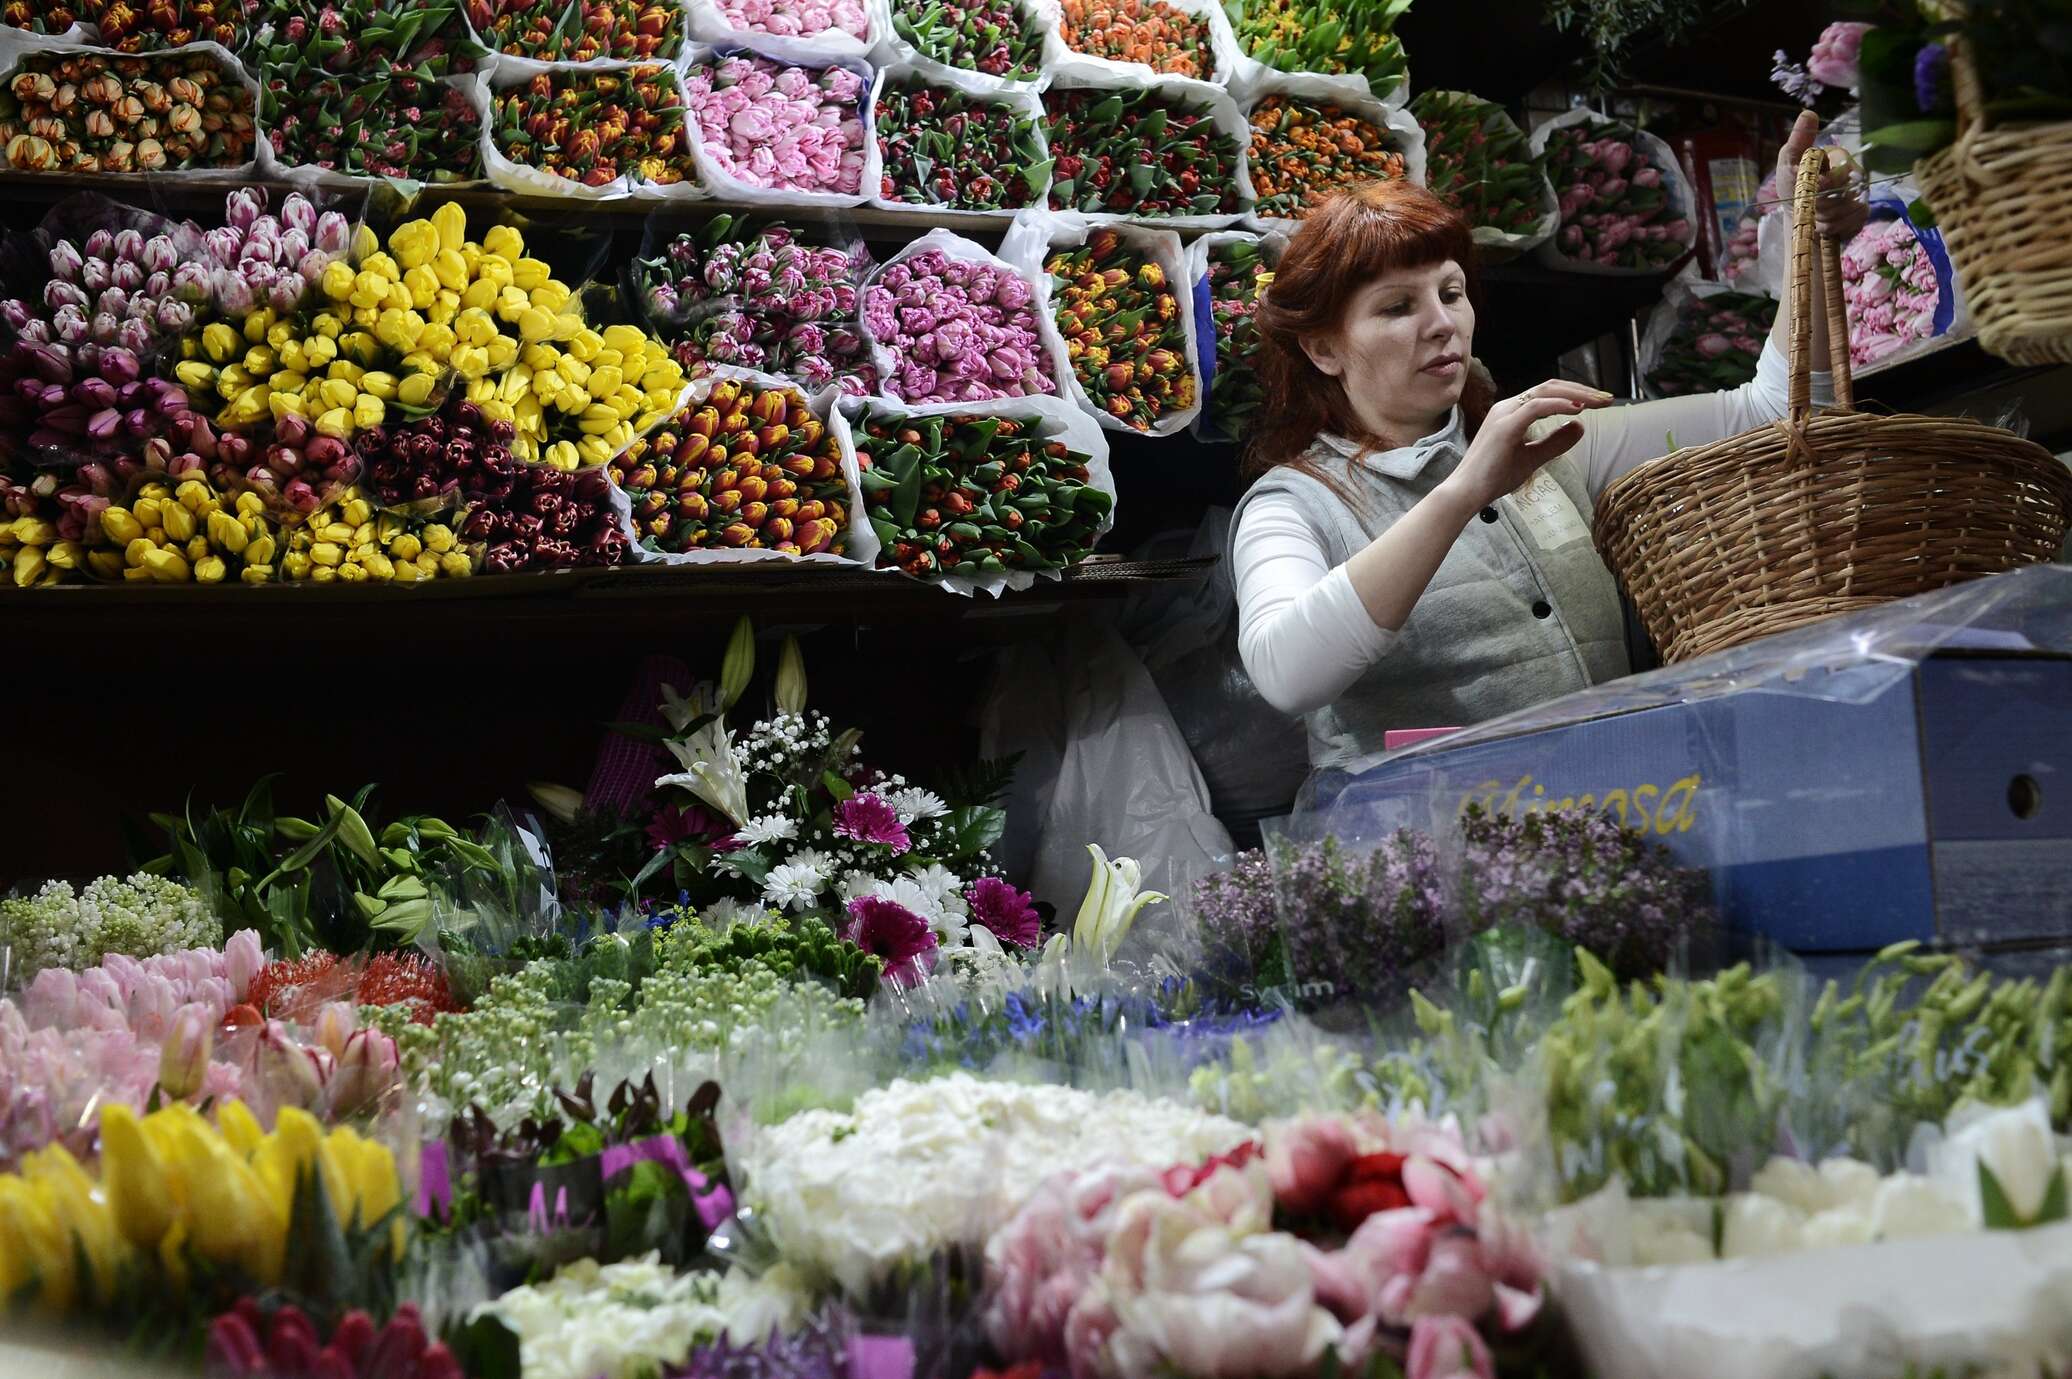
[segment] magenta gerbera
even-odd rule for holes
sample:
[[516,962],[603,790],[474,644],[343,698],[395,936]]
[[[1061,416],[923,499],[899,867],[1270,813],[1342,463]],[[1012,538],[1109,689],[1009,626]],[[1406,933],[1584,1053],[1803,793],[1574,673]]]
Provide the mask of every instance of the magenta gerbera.
[[1041,918],[1033,906],[1033,897],[997,877],[982,877],[969,888],[966,896],[972,922],[984,926],[1003,944],[1026,948],[1035,947],[1041,938]]
[[852,921],[845,936],[851,942],[882,959],[885,979],[897,987],[917,983],[925,969],[925,960],[937,947],[936,935],[925,920],[898,903],[865,895],[850,902],[848,911]]
[[860,793],[836,805],[834,812],[834,832],[839,836],[857,841],[887,846],[897,855],[905,853],[910,847],[909,836],[897,813],[887,801],[874,793]]

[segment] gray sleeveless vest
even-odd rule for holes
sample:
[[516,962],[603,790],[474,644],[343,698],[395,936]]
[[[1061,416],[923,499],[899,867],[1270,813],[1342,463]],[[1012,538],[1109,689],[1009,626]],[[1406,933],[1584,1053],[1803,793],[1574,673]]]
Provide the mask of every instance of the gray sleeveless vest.
[[[1306,716],[1312,767],[1350,768],[1381,752],[1387,730],[1471,725],[1629,673],[1629,663],[1617,586],[1587,536],[1591,503],[1580,468],[1565,456],[1542,471],[1554,484],[1540,486],[1533,501],[1507,495],[1467,524],[1388,651],[1334,703]],[[1266,492],[1291,496],[1335,567],[1348,561],[1454,471],[1464,452],[1458,408],[1449,428],[1411,447],[1354,458],[1358,447],[1339,438],[1321,438],[1307,453],[1358,499],[1350,507],[1317,478],[1284,465],[1270,471],[1244,496],[1231,530],[1238,531],[1246,505]]]

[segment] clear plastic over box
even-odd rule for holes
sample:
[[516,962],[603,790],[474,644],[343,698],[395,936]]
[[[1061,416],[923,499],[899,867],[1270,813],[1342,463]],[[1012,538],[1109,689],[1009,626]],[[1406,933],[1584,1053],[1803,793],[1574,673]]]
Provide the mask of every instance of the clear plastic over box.
[[1318,780],[1288,831],[1363,845],[1405,826],[1445,834],[1470,805],[1509,814],[1565,807],[1609,811],[1713,874],[1716,898],[1729,923],[1807,953],[1867,952],[1904,938],[1972,948],[2072,938],[2072,567],[2042,566],[1975,581],[1590,690],[1386,756],[1349,779]]

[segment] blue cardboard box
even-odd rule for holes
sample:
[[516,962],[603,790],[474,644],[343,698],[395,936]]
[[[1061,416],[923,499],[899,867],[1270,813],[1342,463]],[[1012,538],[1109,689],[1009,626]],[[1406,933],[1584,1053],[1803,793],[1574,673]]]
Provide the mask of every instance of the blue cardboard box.
[[1441,831],[1471,803],[1495,812],[1524,813],[1564,806],[1608,811],[1713,874],[1718,903],[1731,924],[1808,953],[1866,952],[1904,938],[1964,947],[2072,938],[2072,582],[2072,570],[2052,567],[1994,578],[1609,686],[1395,755],[1357,776],[1302,828],[1359,840],[1406,825]]

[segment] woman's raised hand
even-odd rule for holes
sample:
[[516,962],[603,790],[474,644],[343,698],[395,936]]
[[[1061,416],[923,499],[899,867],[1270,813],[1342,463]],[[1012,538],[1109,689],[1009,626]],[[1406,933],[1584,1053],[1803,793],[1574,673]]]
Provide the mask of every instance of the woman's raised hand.
[[[1823,174],[1820,194],[1815,206],[1816,228],[1821,236],[1847,243],[1867,221],[1868,205],[1856,168],[1840,162],[1837,156]],[[1788,221],[1794,210],[1799,164],[1805,153],[1815,145],[1821,126],[1817,114],[1802,111],[1778,157],[1775,195],[1781,199]]]
[[[1613,395],[1585,385],[1563,380],[1549,380],[1519,395],[1494,404],[1454,474],[1447,481],[1463,499],[1478,509],[1523,486],[1539,468],[1573,448],[1584,434],[1581,412],[1610,404]],[[1551,417],[1569,418],[1536,440],[1528,437],[1534,424]]]

